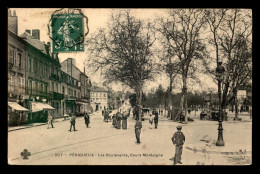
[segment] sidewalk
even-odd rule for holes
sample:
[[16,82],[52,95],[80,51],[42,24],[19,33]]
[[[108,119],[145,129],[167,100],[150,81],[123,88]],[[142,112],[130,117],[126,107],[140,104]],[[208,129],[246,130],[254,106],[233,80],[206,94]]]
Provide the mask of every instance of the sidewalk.
[[[24,129],[34,127],[45,125],[49,124],[47,122],[45,123],[33,123],[25,125],[16,126],[8,127],[8,132],[11,132],[12,131]],[[53,123],[61,122],[63,121],[67,121],[70,119],[68,118],[64,120],[64,118],[56,118],[58,119],[54,119]],[[90,114],[90,116],[92,115],[94,114]]]
[[[8,132],[17,130],[29,128],[34,127],[45,125],[47,125],[47,121],[46,123],[33,123],[25,125],[16,126],[10,127],[8,127]],[[56,118],[58,119],[54,119],[53,123],[58,122],[69,120],[69,119],[64,120],[64,118]]]

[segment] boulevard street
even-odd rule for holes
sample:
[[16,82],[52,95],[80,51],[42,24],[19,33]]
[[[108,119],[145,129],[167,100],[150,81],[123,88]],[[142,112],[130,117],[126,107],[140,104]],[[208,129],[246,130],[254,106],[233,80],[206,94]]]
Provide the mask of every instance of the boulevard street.
[[[141,134],[141,144],[136,143],[134,128],[135,121],[132,117],[128,117],[127,126],[127,130],[113,128],[112,122],[103,122],[103,117],[99,111],[90,116],[90,127],[86,128],[83,117],[77,118],[76,123],[76,127],[77,131],[68,132],[70,124],[69,120],[58,122],[54,122],[54,128],[47,129],[47,125],[12,131],[8,133],[8,157],[9,164],[42,165],[46,164],[59,165],[113,165],[117,164],[124,165],[172,165],[174,162],[170,159],[174,156],[175,148],[170,139],[176,130],[176,126],[182,125],[182,131],[186,137],[186,141],[183,148],[182,161],[183,165],[240,165],[251,164],[252,121],[246,121],[242,122],[228,121],[223,122],[225,146],[221,148],[225,151],[236,151],[242,147],[247,150],[248,153],[244,155],[232,155],[210,154],[195,152],[186,147],[192,147],[197,144],[203,144],[204,142],[200,140],[206,137],[211,140],[217,140],[217,135],[218,121],[199,120],[199,116],[192,116],[195,122],[190,122],[186,125],[168,120],[166,117],[160,116],[159,119],[158,129],[149,129],[148,117],[145,117],[145,121],[142,121],[143,126]],[[26,160],[21,156],[21,152],[26,148],[30,154]]]

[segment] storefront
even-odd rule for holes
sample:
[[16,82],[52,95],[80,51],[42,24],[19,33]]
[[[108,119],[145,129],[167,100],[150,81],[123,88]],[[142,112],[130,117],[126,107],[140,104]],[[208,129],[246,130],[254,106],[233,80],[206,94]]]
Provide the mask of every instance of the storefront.
[[69,113],[76,114],[76,99],[67,99],[66,101],[65,99],[66,107],[66,113],[64,114],[71,114]]
[[87,101],[83,99],[77,99],[76,102],[77,107],[77,111],[76,114],[79,115],[84,115],[84,113],[93,113],[93,109]]
[[29,110],[23,107],[16,102],[8,102],[8,125],[11,126],[15,126],[26,123],[26,113],[30,111]]
[[30,105],[30,113],[28,115],[28,123],[42,122],[46,122],[47,121],[48,113],[47,111],[49,110],[54,111],[55,109],[55,108],[45,103],[37,102],[31,102]]

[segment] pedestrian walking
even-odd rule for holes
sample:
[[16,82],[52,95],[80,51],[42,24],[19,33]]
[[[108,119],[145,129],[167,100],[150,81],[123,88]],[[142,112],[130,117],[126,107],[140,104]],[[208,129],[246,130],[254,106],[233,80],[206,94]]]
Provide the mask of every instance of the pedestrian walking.
[[88,128],[90,121],[90,119],[89,114],[86,112],[84,116],[85,123]]
[[183,148],[183,145],[185,141],[185,137],[183,133],[184,132],[181,132],[182,127],[181,126],[177,126],[177,132],[175,132],[172,138],[172,141],[175,146],[175,152],[174,161],[174,165],[178,163],[181,164],[182,164],[181,159],[182,152]]
[[53,118],[51,114],[51,112],[49,112],[48,115],[48,125],[47,129],[49,129],[49,125],[51,124],[52,128],[54,128],[53,125]]
[[122,129],[126,130],[127,128],[127,113],[126,110],[123,114],[122,121]]
[[142,143],[140,141],[140,137],[142,125],[142,123],[137,116],[135,127],[135,131],[137,143],[138,144]]
[[117,114],[117,122],[116,127],[117,129],[121,129],[121,119],[122,121],[121,113],[119,111]]
[[150,114],[149,121],[149,128],[152,129],[153,120],[154,120],[153,116],[154,115]]
[[158,125],[158,112],[155,112],[154,122],[155,124],[155,129],[157,129]]
[[75,129],[76,118],[77,117],[73,114],[70,120],[70,130],[68,131],[71,131],[73,125],[73,127],[74,131],[78,131]]
[[113,127],[116,127],[116,116],[117,115],[113,114],[112,119],[112,123]]

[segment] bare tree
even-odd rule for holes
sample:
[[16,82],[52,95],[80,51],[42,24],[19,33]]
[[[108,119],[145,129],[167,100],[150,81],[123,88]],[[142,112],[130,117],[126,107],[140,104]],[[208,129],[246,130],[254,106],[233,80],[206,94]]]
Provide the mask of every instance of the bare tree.
[[[218,85],[220,90],[222,90],[222,96],[219,96],[219,100],[221,100],[221,108],[225,108],[232,100],[235,100],[236,110],[236,120],[237,118],[237,91],[240,86],[244,83],[250,81],[251,77],[252,68],[251,39],[252,29],[251,14],[249,10],[233,9],[214,9],[210,10],[206,10],[206,14],[205,17],[207,21],[211,34],[209,42],[215,49],[215,58],[216,62],[223,61],[226,71],[222,89],[220,89],[220,81]],[[210,74],[215,75],[214,69],[210,65],[206,63],[205,66]]]
[[139,108],[139,116],[141,113],[141,105],[143,88],[145,81],[153,79],[153,78],[156,73],[156,68],[153,59],[153,52],[152,47],[155,41],[154,33],[152,29],[153,27],[151,23],[145,23],[142,21],[137,19],[131,14],[129,10],[126,10],[111,14],[111,19],[106,29],[100,29],[98,33],[89,39],[87,43],[89,47],[88,50],[90,55],[91,63],[97,70],[101,68],[108,82],[121,82],[134,90],[137,96],[137,100]]
[[169,55],[173,58],[172,62],[174,63],[174,67],[178,67],[176,73],[180,75],[182,79],[182,92],[179,112],[185,111],[185,121],[187,124],[187,101],[186,97],[187,91],[187,82],[188,78],[195,78],[194,73],[198,68],[197,64],[195,60],[198,59],[202,59],[206,54],[205,50],[206,50],[201,38],[200,35],[204,25],[205,25],[204,10],[198,9],[175,9],[169,11],[169,17],[165,19],[163,18],[159,19],[160,31],[165,41],[164,44],[169,46],[170,51],[168,51]]

